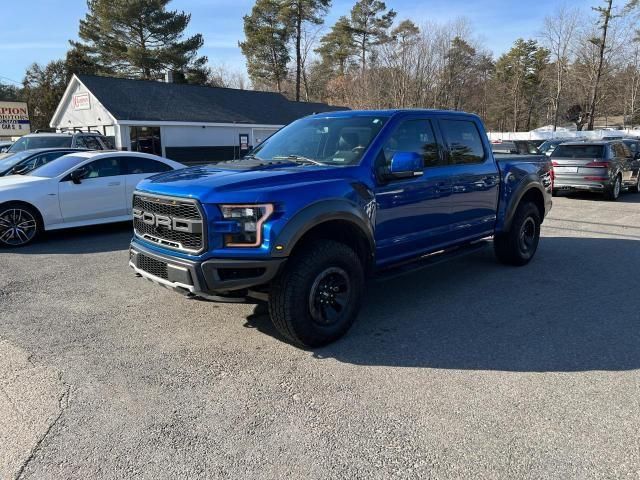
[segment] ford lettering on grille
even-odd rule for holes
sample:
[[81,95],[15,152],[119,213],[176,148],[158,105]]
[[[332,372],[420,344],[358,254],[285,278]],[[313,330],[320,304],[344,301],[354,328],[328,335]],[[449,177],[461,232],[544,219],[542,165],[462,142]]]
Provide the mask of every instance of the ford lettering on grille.
[[200,208],[194,201],[135,194],[133,200],[133,209],[132,209],[134,228],[136,235],[156,244],[172,249],[185,251],[191,253],[198,253],[204,249],[204,223]]

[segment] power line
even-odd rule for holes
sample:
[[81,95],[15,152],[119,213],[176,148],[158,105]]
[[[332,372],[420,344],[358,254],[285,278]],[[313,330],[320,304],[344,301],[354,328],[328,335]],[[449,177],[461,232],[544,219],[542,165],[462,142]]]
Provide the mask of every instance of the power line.
[[10,82],[14,83],[18,85],[21,85],[22,83],[7,77],[0,75],[0,79],[8,80]]

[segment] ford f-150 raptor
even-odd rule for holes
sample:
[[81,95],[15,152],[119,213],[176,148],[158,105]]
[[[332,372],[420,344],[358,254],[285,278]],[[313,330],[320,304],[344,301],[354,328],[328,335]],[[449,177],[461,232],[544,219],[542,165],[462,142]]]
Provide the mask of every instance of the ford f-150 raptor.
[[538,246],[541,223],[551,207],[553,175],[550,160],[544,156],[494,156],[480,118],[461,112],[422,110],[332,112],[301,118],[272,135],[244,159],[164,173],[142,181],[133,195],[134,236],[130,248],[130,265],[139,275],[185,295],[216,301],[267,300],[269,313],[278,331],[297,346],[314,347],[334,341],[347,331],[357,317],[367,278],[425,266],[433,261],[473,250],[492,236],[496,257],[505,264],[525,265],[533,258]]

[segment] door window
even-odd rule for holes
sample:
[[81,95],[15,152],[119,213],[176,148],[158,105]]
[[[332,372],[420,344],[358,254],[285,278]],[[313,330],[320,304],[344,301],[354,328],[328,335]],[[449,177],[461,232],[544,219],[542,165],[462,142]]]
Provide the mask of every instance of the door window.
[[94,150],[102,150],[103,148],[101,144],[95,136],[86,136],[84,138],[87,148]]
[[387,141],[383,148],[380,162],[382,167],[390,167],[393,155],[398,152],[414,152],[419,154],[423,158],[423,167],[434,167],[444,164],[438,152],[438,147],[435,138],[434,132],[430,121],[422,119],[404,120],[395,130]]
[[135,174],[156,173],[168,171],[173,169],[167,164],[148,158],[126,157],[127,174]]
[[121,157],[107,157],[89,163],[84,166],[88,171],[84,178],[90,179],[91,178],[97,178],[123,175]]
[[471,121],[461,120],[440,120],[441,129],[449,151],[449,163],[454,165],[461,164],[469,164],[484,163],[485,155],[482,139],[475,123]]

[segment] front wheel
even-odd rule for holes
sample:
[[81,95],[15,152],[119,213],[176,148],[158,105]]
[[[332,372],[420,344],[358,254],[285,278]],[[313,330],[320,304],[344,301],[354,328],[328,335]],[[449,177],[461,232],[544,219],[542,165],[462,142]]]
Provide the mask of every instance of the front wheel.
[[40,218],[37,211],[32,207],[18,203],[8,203],[0,206],[0,247],[12,248],[24,246],[35,240],[42,230],[42,226]]
[[494,248],[497,258],[503,263],[518,266],[526,265],[533,257],[537,251],[540,235],[541,216],[539,211],[535,204],[528,202],[520,205],[517,210],[509,231],[495,235],[494,240]]
[[293,343],[305,347],[315,347],[324,345],[336,340],[345,334],[354,322],[359,311],[365,283],[363,266],[357,254],[347,245],[331,240],[318,240],[307,245],[293,255],[287,263],[283,272],[275,279],[270,292],[269,311],[273,324],[280,333]]
[[640,171],[638,171],[637,175],[637,179],[636,183],[632,188],[631,186],[631,190],[637,193],[640,193]]

